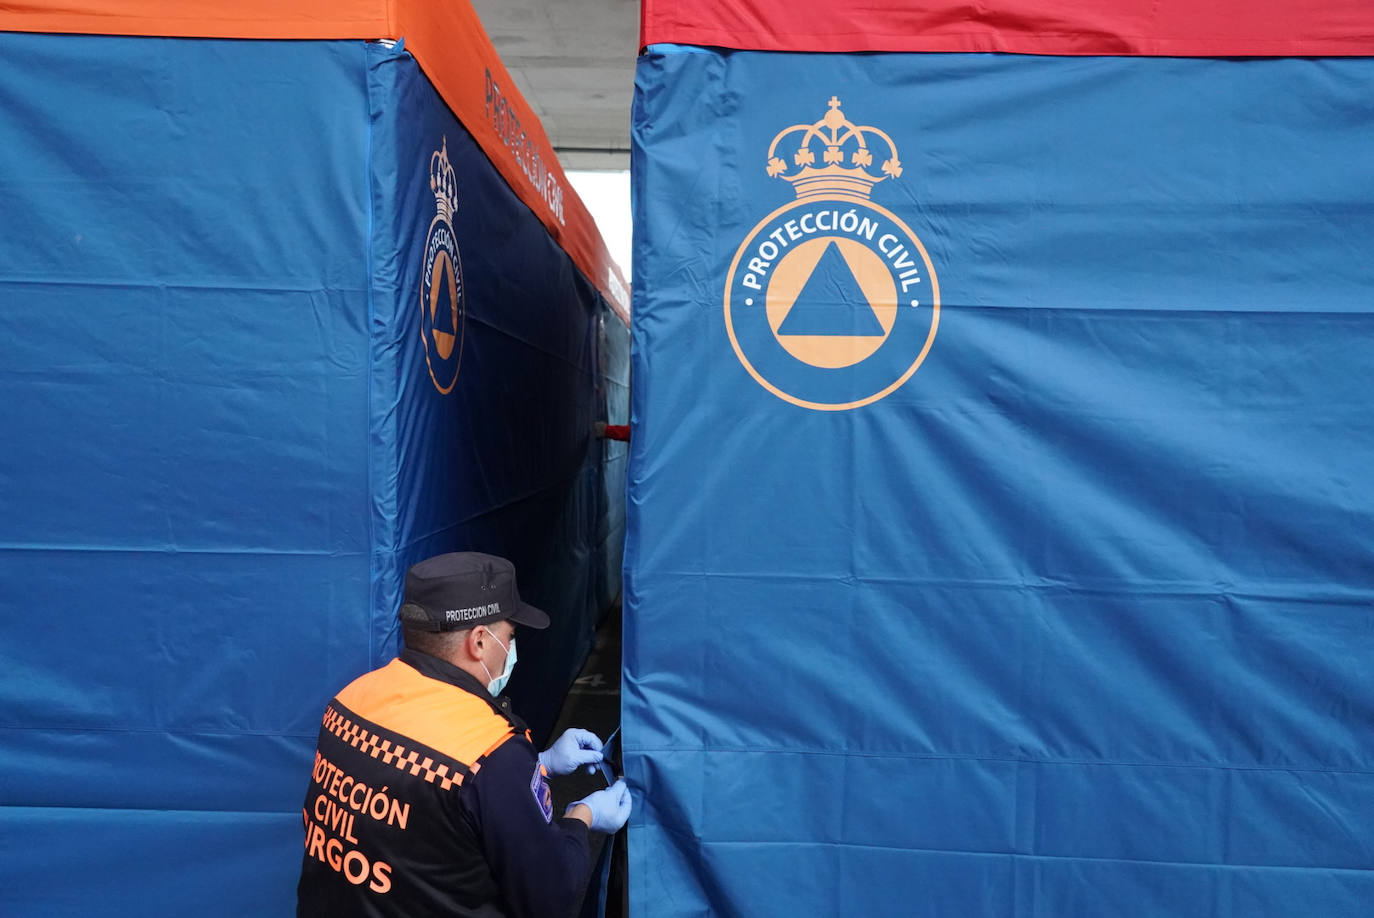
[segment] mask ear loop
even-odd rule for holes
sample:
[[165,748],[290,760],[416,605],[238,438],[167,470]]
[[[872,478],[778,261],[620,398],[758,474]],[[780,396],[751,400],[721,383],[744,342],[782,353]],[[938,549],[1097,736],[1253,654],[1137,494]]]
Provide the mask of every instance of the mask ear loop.
[[508,656],[510,652],[510,648],[498,638],[495,635],[488,627],[486,632],[491,636],[494,641],[506,651]]
[[[509,647],[500,641],[490,629],[483,626],[492,639],[506,651],[508,658],[510,651]],[[483,666],[484,671],[487,675],[489,680],[488,687],[492,683],[496,681],[486,666],[484,661],[479,658],[479,664]]]

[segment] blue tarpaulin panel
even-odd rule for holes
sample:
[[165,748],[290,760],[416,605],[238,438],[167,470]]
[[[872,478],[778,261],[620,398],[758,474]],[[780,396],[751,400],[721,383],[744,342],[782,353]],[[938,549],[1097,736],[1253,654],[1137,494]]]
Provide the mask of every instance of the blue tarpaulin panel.
[[0,34],[0,52],[0,660],[0,913],[13,916],[291,914],[303,840],[301,806],[323,704],[345,682],[395,653],[394,617],[405,567],[431,553],[474,547],[513,558],[525,596],[551,613],[553,628],[526,641],[510,692],[538,732],[546,731],[616,588],[605,576],[623,515],[614,454],[591,434],[594,421],[625,410],[627,330],[504,183],[402,48],[359,42],[189,41]]
[[995,916],[1367,916],[1374,907],[1374,320],[1373,64],[1369,60],[1070,58],[969,54],[779,54],[654,45],[639,61],[634,119],[635,377],[627,550],[624,715],[626,769],[642,802],[630,827],[631,908],[637,917],[826,915]]

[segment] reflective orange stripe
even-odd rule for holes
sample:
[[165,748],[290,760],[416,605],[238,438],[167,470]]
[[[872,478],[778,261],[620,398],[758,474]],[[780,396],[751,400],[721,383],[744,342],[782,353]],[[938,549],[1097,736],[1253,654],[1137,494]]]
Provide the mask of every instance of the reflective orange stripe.
[[484,758],[493,752],[508,739],[513,735],[513,731],[510,735],[501,737],[501,738],[486,749],[478,758],[479,760]]
[[[384,667],[360,677],[338,694],[338,702],[360,717],[386,730],[433,749],[465,765],[471,765],[514,735],[513,727],[483,700],[462,689],[427,677],[398,659]],[[416,774],[431,770],[417,752],[400,748],[387,749],[383,742],[381,755],[389,761],[393,756]]]
[[[340,712],[332,702],[326,710],[323,720],[324,728],[354,748],[403,771],[415,765],[415,756],[407,756],[405,748],[390,741],[352,721],[351,717]],[[421,767],[427,782],[432,783],[439,782],[444,791],[462,784],[464,774],[460,771],[451,769],[447,763],[436,763],[427,755]]]

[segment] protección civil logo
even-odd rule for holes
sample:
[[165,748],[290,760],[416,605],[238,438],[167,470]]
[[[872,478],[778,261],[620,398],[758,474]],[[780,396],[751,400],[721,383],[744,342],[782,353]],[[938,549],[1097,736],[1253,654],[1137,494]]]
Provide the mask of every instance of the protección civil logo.
[[433,153],[430,160],[430,186],[435,198],[436,214],[430,225],[423,251],[420,297],[420,331],[431,379],[440,393],[447,394],[453,389],[460,368],[465,324],[464,291],[461,263],[451,220],[457,209],[456,175],[448,159],[445,136],[440,150]]
[[[762,387],[785,401],[815,410],[847,410],[871,404],[894,392],[911,378],[930,351],[939,322],[940,303],[938,278],[923,243],[899,217],[870,199],[876,184],[901,177],[902,169],[893,140],[877,127],[853,125],[843,114],[838,97],[831,97],[826,115],[819,122],[789,126],[775,136],[768,150],[767,175],[789,181],[796,199],[760,220],[738,248],[728,272],[723,313],[730,341],[742,365]],[[875,146],[883,158],[873,173]]]

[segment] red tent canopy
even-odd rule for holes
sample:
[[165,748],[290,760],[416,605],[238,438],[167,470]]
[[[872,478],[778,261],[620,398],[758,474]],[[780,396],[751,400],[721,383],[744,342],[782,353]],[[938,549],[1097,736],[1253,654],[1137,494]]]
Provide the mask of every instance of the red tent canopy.
[[1323,0],[1319,4],[1287,0],[1061,0],[998,0],[994,3],[971,3],[946,0],[868,0],[855,4],[821,0],[643,0],[642,44],[677,43],[759,50],[861,52],[865,51],[984,52],[1065,55],[1242,56],[1345,56],[1374,54],[1374,5],[1367,0]]

